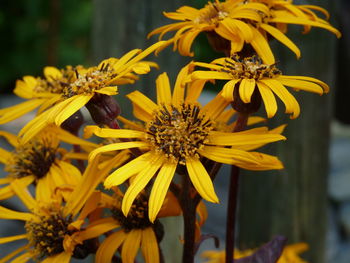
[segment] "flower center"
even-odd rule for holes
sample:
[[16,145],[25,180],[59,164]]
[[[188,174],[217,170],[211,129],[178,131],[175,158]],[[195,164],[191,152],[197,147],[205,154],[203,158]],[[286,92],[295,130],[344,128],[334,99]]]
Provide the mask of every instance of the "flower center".
[[120,223],[122,227],[125,232],[129,232],[133,229],[144,229],[154,225],[149,221],[148,214],[148,202],[145,196],[141,194],[134,202],[127,216],[128,217],[125,217],[122,211],[118,208],[114,208],[112,211],[113,218],[114,218]]
[[95,67],[88,70],[84,73],[80,74],[76,71],[77,78],[72,84],[66,87],[63,91],[64,96],[68,98],[80,94],[85,95],[89,95],[95,93],[93,92],[109,85],[111,80],[117,76],[112,67],[108,64],[102,64],[100,68]]
[[195,156],[199,158],[197,151],[203,147],[209,133],[213,128],[213,124],[210,119],[206,118],[204,114],[200,113],[200,109],[197,105],[189,104],[183,104],[178,107],[173,106],[169,107],[163,106],[156,114],[153,120],[148,124],[147,131],[148,135],[147,139],[153,144],[156,150],[163,152],[166,156],[172,158],[184,166],[186,163],[186,157],[191,157]]
[[263,64],[261,59],[256,56],[248,57],[241,59],[237,56],[233,56],[233,57],[225,59],[225,64],[222,70],[224,72],[231,74],[234,78],[239,79],[245,78],[258,80],[264,78],[272,78],[276,76],[281,74],[280,70],[276,68],[275,64],[269,65]]
[[199,24],[207,23],[208,24],[215,25],[221,20],[222,20],[228,16],[228,12],[226,12],[223,8],[222,4],[220,2],[216,1],[215,3],[209,2],[205,7],[200,10],[201,14],[195,19],[194,18],[194,23]]
[[67,68],[63,70],[61,70],[62,75],[61,77],[56,79],[51,77],[48,79],[37,78],[37,86],[33,88],[35,92],[42,93],[47,92],[57,94],[62,94],[63,90],[71,84],[76,79],[75,72],[76,69],[70,66],[67,66]]
[[58,141],[53,141],[46,137],[45,139],[33,141],[26,144],[17,148],[16,149],[13,155],[14,156],[12,161],[6,168],[10,175],[16,178],[20,178],[28,176],[33,175],[35,176],[37,180],[43,178],[48,172],[56,159],[56,154],[58,147]]
[[64,251],[63,245],[63,241],[66,234],[71,234],[68,230],[68,226],[72,221],[71,217],[65,218],[59,213],[54,213],[49,216],[40,216],[38,221],[28,221],[25,226],[26,230],[28,234],[29,244],[34,247],[35,256],[39,259],[56,255]]

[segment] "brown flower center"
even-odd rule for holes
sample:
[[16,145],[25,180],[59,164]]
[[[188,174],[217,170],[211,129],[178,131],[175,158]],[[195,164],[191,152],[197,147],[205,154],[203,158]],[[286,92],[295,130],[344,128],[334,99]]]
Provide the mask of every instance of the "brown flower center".
[[28,234],[29,244],[34,247],[35,256],[39,259],[56,255],[64,251],[63,245],[63,241],[66,234],[69,234],[68,226],[72,221],[71,217],[66,218],[61,215],[61,213],[54,213],[49,216],[40,216],[38,221],[28,221],[25,226],[26,230]]
[[194,156],[198,157],[197,151],[203,147],[209,133],[213,128],[213,122],[200,112],[200,108],[196,105],[190,104],[183,104],[177,107],[172,105],[171,107],[164,106],[156,113],[154,119],[148,124],[147,131],[148,135],[147,139],[152,143],[157,151],[161,151],[168,157],[172,158],[177,161],[178,160],[180,164],[185,165],[186,161],[186,157],[192,157]]

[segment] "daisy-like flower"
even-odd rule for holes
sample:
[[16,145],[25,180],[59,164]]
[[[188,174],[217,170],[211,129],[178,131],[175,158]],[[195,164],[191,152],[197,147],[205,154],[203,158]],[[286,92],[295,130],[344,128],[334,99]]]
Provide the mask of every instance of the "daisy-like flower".
[[196,101],[198,95],[196,83],[187,90],[187,97],[181,84],[185,76],[181,70],[172,96],[168,77],[165,73],[161,74],[156,81],[157,91],[157,104],[138,91],[133,92],[128,95],[134,106],[134,115],[146,124],[136,129],[108,129],[91,126],[86,127],[85,132],[87,137],[93,134],[101,137],[124,138],[132,139],[131,141],[112,144],[98,148],[91,152],[90,158],[94,159],[98,154],[119,149],[139,148],[143,154],[119,168],[106,178],[104,185],[108,188],[121,184],[133,176],[135,176],[125,194],[122,204],[122,212],[127,215],[136,197],[155,176],[149,202],[149,218],[153,223],[163,203],[167,191],[178,166],[183,166],[187,169],[190,179],[198,193],[205,199],[211,202],[219,202],[210,177],[200,158],[207,158],[217,162],[236,165],[246,169],[256,170],[283,169],[282,163],[276,158],[272,156],[250,151],[258,144],[263,144],[286,139],[279,134],[269,133],[265,128],[233,133],[215,130],[215,117],[226,108],[227,102],[220,96],[202,108]]
[[[160,262],[159,249],[158,244],[161,240],[164,234],[163,227],[157,218],[153,223],[148,219],[148,196],[144,193],[140,194],[132,206],[128,216],[125,216],[121,210],[121,205],[123,194],[119,189],[114,188],[115,193],[113,197],[107,196],[103,194],[101,199],[104,199],[103,203],[110,209],[112,216],[112,220],[117,224],[116,231],[107,237],[101,244],[96,254],[96,262],[98,263],[111,262],[113,256],[118,250],[121,251],[121,256],[122,262],[129,263],[133,263],[140,248],[146,263],[156,263]],[[180,216],[181,210],[175,198],[170,194],[168,194],[158,218],[172,216]]]
[[97,145],[77,137],[57,127],[51,126],[47,126],[36,138],[25,144],[19,144],[18,137],[8,132],[0,131],[0,136],[3,136],[14,147],[14,151],[10,152],[4,149],[0,148],[1,157],[0,162],[5,165],[5,169],[8,173],[7,177],[0,179],[0,183],[4,185],[0,190],[0,201],[9,198],[15,194],[12,185],[15,182],[19,181],[25,185],[35,183],[36,187],[36,198],[39,200],[45,200],[48,192],[53,192],[56,187],[63,184],[72,185],[76,185],[81,178],[81,174],[77,168],[71,164],[67,157],[77,157],[71,154],[64,149],[59,147],[60,141],[73,144],[81,145],[95,149]]
[[[135,49],[127,53],[119,59],[113,58],[107,59],[103,61],[96,67],[85,68],[81,67],[77,67],[74,72],[75,76],[73,81],[59,89],[52,95],[50,90],[45,90],[45,87],[40,87],[49,98],[44,101],[41,99],[44,104],[45,111],[41,113],[24,127],[20,132],[24,142],[28,141],[50,123],[55,123],[59,126],[72,115],[83,107],[96,95],[116,95],[118,91],[117,86],[128,83],[132,83],[137,79],[137,75],[149,73],[151,67],[157,67],[155,63],[141,60],[163,45],[163,42],[159,42],[142,51],[139,49]],[[30,94],[37,90],[41,82],[38,83],[34,78],[29,78],[33,81],[24,81],[19,85],[21,90],[16,92],[24,97],[28,93]],[[60,83],[62,75],[60,71],[51,69],[50,78],[55,80]],[[15,109],[21,112],[27,111],[27,104],[23,103]],[[14,108],[3,109],[2,112],[11,115]],[[33,98],[37,101],[36,96],[28,96],[24,98]],[[51,85],[47,84],[48,88]]]
[[[48,192],[45,200],[38,201],[32,197],[21,181],[14,181],[11,186],[16,194],[27,208],[29,212],[20,212],[5,208],[0,206],[0,219],[20,220],[25,222],[25,233],[13,236],[0,238],[0,244],[8,243],[19,240],[28,240],[26,244],[0,259],[0,262],[7,262],[12,259],[12,262],[26,262],[32,260],[48,263],[52,262],[69,263],[72,256],[83,256],[81,253],[84,246],[84,241],[94,238],[116,227],[115,222],[102,222],[97,220],[85,228],[80,228],[89,212],[89,205],[81,211],[81,214],[77,213],[71,213],[72,208],[67,205],[66,200],[61,197],[59,189],[54,192]],[[74,251],[77,246],[80,246],[78,251]],[[84,204],[80,204],[79,211]],[[65,184],[62,188],[68,188]]]
[[240,59],[236,56],[229,58],[220,58],[210,63],[194,63],[195,65],[206,68],[211,69],[211,71],[205,71],[199,70],[192,73],[190,79],[195,80],[228,80],[222,90],[221,95],[230,102],[237,103],[243,102],[244,104],[251,103],[253,99],[261,97],[266,109],[267,116],[270,118],[276,114],[277,106],[275,95],[281,99],[286,108],[285,112],[291,114],[291,118],[297,118],[300,113],[300,108],[298,103],[294,96],[289,92],[285,86],[290,87],[297,91],[302,90],[319,94],[328,93],[329,89],[327,84],[315,78],[303,76],[291,76],[283,75],[274,64],[270,65],[265,64],[258,58],[254,56]]
[[[295,244],[287,245],[284,249],[280,257],[277,262],[278,263],[306,263],[308,262],[304,260],[300,257],[300,253],[301,254],[307,250],[308,250],[308,245],[305,243],[297,243]],[[201,256],[207,260],[206,263],[224,263],[225,261],[225,251],[204,251]],[[235,250],[234,255],[235,259],[238,259],[249,256],[254,253],[254,250],[249,250],[243,251]]]
[[230,50],[231,55],[242,50],[245,43],[250,44],[258,55],[262,58],[265,63],[270,64],[274,63],[274,56],[268,44],[268,34],[289,48],[299,57],[301,52],[296,45],[282,32],[286,30],[286,24],[295,24],[304,25],[307,30],[312,26],[323,28],[332,32],[340,38],[340,33],[325,20],[318,17],[312,10],[313,9],[325,12],[324,10],[316,6],[294,6],[291,1],[277,0],[228,0],[221,2],[217,0],[212,2],[208,1],[204,8],[198,9],[184,5],[175,12],[164,13],[165,16],[171,19],[181,21],[175,23],[163,26],[152,31],[149,36],[160,34],[160,40],[167,33],[171,31],[177,31],[173,37],[167,40],[167,45],[174,44],[174,50],[178,49],[180,54],[186,56],[194,56],[190,51],[192,43],[199,33],[204,32],[208,33],[209,40],[218,51]]

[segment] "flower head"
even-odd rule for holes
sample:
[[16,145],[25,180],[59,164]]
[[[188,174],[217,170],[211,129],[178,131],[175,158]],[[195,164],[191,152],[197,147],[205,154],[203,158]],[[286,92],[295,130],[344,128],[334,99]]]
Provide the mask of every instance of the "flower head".
[[272,36],[293,51],[300,58],[300,51],[296,45],[284,34],[287,24],[293,24],[304,25],[306,33],[313,26],[323,28],[332,32],[340,37],[339,31],[334,28],[325,20],[318,17],[312,10],[316,10],[326,13],[324,9],[314,6],[307,5],[301,6],[294,5],[291,1],[269,0],[232,0],[220,1],[216,0],[212,2],[210,0],[203,8],[199,9],[187,6],[183,6],[175,12],[164,13],[165,16],[171,19],[181,21],[175,23],[163,26],[152,31],[149,36],[160,34],[160,40],[168,32],[177,30],[176,34],[168,40],[166,45],[161,48],[173,44],[174,50],[178,49],[181,55],[189,56],[193,56],[193,52],[190,52],[192,43],[199,33],[206,32],[210,43],[219,51],[224,51],[227,56],[242,51],[246,44],[251,45],[255,51],[262,59],[264,63],[271,64],[275,63],[274,56],[268,44],[268,36]]
[[206,68],[211,69],[211,71],[205,71],[199,70],[193,72],[190,79],[195,80],[228,80],[222,90],[221,95],[235,106],[235,104],[248,104],[258,97],[259,101],[261,96],[264,103],[268,118],[274,117],[277,110],[277,105],[275,95],[282,100],[286,108],[285,112],[291,114],[291,118],[295,118],[299,116],[300,112],[299,104],[292,94],[287,90],[285,86],[289,86],[295,90],[303,90],[319,94],[327,93],[329,89],[328,85],[321,81],[312,77],[298,76],[287,76],[282,74],[275,65],[269,65],[265,64],[258,58],[254,56],[240,59],[236,56],[216,59],[211,64],[203,63],[193,63],[196,65]]
[[264,128],[238,133],[215,131],[215,117],[225,110],[227,103],[220,95],[211,103],[202,108],[196,101],[198,94],[198,83],[194,83],[185,96],[184,89],[180,84],[185,76],[182,71],[179,76],[172,96],[171,94],[169,80],[165,73],[160,75],[157,80],[157,105],[141,93],[137,91],[130,93],[127,97],[133,102],[135,116],[148,124],[135,130],[129,129],[106,129],[93,126],[85,127],[86,136],[93,134],[102,137],[127,138],[132,141],[117,143],[101,147],[91,152],[90,158],[94,159],[98,154],[119,149],[139,148],[143,154],[124,165],[108,176],[104,183],[107,188],[121,184],[131,177],[134,177],[122,201],[122,212],[127,215],[135,199],[142,189],[155,177],[149,201],[149,220],[154,221],[164,199],[172,179],[178,166],[182,166],[186,169],[195,188],[202,197],[211,202],[218,202],[211,179],[201,160],[207,158],[221,163],[234,164],[247,169],[281,169],[282,165],[277,158],[259,153],[250,151],[258,144],[262,144],[285,139],[280,134],[270,133]]

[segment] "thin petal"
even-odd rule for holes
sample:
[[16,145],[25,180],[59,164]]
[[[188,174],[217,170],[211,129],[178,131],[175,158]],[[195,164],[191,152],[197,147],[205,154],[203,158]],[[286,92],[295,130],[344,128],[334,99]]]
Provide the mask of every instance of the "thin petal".
[[234,79],[229,81],[224,85],[224,86],[222,90],[221,96],[223,96],[226,100],[231,101],[233,101],[233,96],[235,85],[241,80],[239,79]]
[[0,238],[0,244],[8,243],[11,242],[23,239],[25,239],[29,236],[27,234],[23,234],[21,235],[17,235],[9,237],[4,237]]
[[4,109],[0,109],[0,124],[4,124],[11,121],[16,119],[24,115],[38,107],[46,100],[40,99],[34,99],[9,107]]
[[94,126],[86,126],[84,129],[84,137],[87,138],[91,137],[92,133],[100,137],[105,138],[130,138],[128,139],[135,138],[145,138],[146,133],[141,131],[132,130],[124,129],[115,129],[101,128],[97,126],[93,125]]
[[144,257],[145,261],[145,263],[159,263],[159,251],[157,239],[154,232],[152,228],[147,228],[142,231],[141,246],[142,253]]
[[257,53],[262,59],[265,64],[271,65],[275,63],[275,59],[273,54],[266,39],[265,38],[259,31],[252,26],[251,25],[251,29],[252,29],[254,33],[254,37],[250,44],[251,44]]
[[213,184],[211,179],[209,175],[204,167],[200,161],[194,158],[186,158],[186,165],[187,169],[190,179],[198,193],[206,200],[210,202],[217,203],[219,203],[219,200],[215,192]]
[[30,221],[32,218],[33,220],[34,215],[30,213],[20,212],[14,211],[1,206],[0,207],[0,218],[3,219],[13,219],[25,221]]
[[135,259],[135,258],[140,247],[141,240],[142,234],[142,230],[136,229],[138,230],[131,230],[128,234],[124,242],[121,255],[122,255],[122,262],[125,263],[134,263]]
[[270,88],[265,85],[265,84],[258,81],[257,84],[258,88],[262,98],[268,118],[271,118],[276,114],[277,110],[277,103],[274,95]]
[[144,169],[136,175],[136,176],[127,190],[123,199],[122,204],[122,210],[125,216],[126,215],[127,215],[134,201],[137,196],[146,186],[162,165],[164,160],[165,156],[161,155],[155,155],[149,162],[148,166],[142,168]]
[[250,103],[251,101],[251,97],[255,89],[255,84],[256,84],[254,79],[249,79],[243,78],[241,82],[239,87],[239,91],[240,97],[244,103]]
[[134,175],[138,173],[147,167],[149,162],[151,162],[152,157],[151,153],[147,153],[140,156],[129,162],[115,171],[107,177],[104,183],[105,188],[110,188],[113,186],[121,184],[129,178]]
[[96,257],[95,259],[96,263],[101,263],[112,262],[112,260],[113,256],[124,241],[127,236],[127,234],[123,231],[119,231],[114,233],[105,239],[99,247],[96,253]]
[[[145,114],[150,118],[152,118],[154,111],[156,111],[158,108],[157,104],[156,104],[151,100],[140,92],[139,91],[135,91],[130,93],[126,96],[132,101],[132,103],[136,106],[141,110],[143,114]],[[134,109],[134,113],[135,117],[139,118],[140,113],[136,112],[135,113],[135,109]]]
[[148,208],[150,222],[154,222],[156,218],[158,213],[162,206],[170,184],[175,172],[177,166],[177,162],[167,162],[165,163],[164,163],[157,176],[152,188],[151,194],[149,200],[149,210]]
[[320,95],[322,95],[324,93],[324,89],[323,91],[322,87],[315,83],[307,81],[295,79],[288,79],[278,78],[278,81],[282,83],[283,85],[291,87],[297,90],[302,90],[319,94]]
[[165,104],[167,105],[171,103],[171,91],[170,86],[169,79],[166,73],[165,72],[160,75],[159,76],[156,80],[157,99],[157,103],[158,105]]

